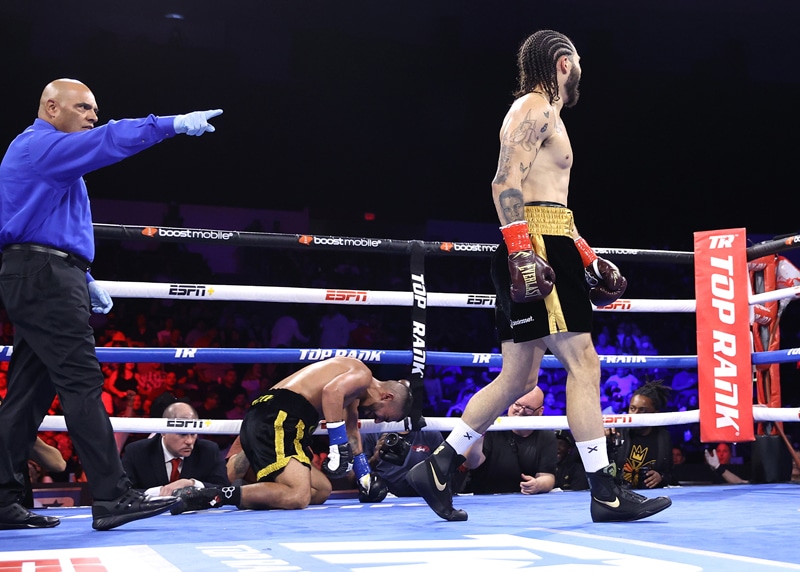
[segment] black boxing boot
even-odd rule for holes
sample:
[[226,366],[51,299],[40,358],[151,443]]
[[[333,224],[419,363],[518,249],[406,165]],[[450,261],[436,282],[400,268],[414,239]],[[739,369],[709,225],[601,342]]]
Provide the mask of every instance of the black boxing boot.
[[170,509],[171,514],[176,515],[189,511],[203,510],[213,508],[217,508],[224,505],[234,505],[238,506],[241,502],[241,486],[235,486],[198,488],[192,487],[186,487],[178,489],[172,493],[181,501]]
[[409,483],[423,498],[433,511],[442,518],[449,521],[466,521],[468,517],[466,511],[454,509],[452,503],[453,492],[452,487],[452,479],[454,471],[466,460],[463,456],[457,454],[450,444],[445,441],[426,460],[419,463],[410,469],[406,478]]
[[671,506],[671,498],[664,497],[649,498],[620,487],[616,482],[616,465],[612,463],[605,468],[593,473],[587,473],[591,491],[591,517],[594,522],[625,522],[637,520],[651,516]]

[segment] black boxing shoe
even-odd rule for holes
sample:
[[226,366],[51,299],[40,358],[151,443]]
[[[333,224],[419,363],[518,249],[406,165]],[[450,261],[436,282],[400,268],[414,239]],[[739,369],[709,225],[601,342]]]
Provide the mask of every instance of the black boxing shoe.
[[181,501],[177,497],[169,496],[146,497],[143,492],[134,489],[130,489],[117,499],[106,501],[94,501],[92,508],[93,521],[91,526],[96,530],[108,530],[133,521],[146,518],[160,514],[166,511]]
[[593,522],[627,522],[642,519],[658,513],[671,506],[672,502],[669,497],[648,498],[621,487],[615,482],[616,470],[616,465],[612,463],[605,468],[593,473],[587,473],[591,490],[591,515]]
[[60,521],[57,517],[43,516],[32,512],[17,503],[13,503],[5,506],[0,506],[0,530],[50,528],[60,525]]
[[178,498],[179,502],[170,508],[170,514],[177,515],[189,511],[205,510],[222,506],[222,491],[218,488],[213,487],[199,488],[188,486],[176,490],[172,493]]
[[464,457],[457,454],[449,443],[443,442],[426,460],[419,463],[408,471],[406,478],[409,483],[426,502],[438,516],[447,521],[465,521],[469,518],[465,511],[453,509],[452,500],[453,495],[452,486],[452,476],[456,468],[464,462]]

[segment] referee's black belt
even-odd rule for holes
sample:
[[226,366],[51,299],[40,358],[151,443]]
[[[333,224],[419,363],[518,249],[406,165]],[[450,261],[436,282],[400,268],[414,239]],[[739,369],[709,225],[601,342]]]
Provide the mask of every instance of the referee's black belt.
[[22,243],[18,244],[5,245],[3,251],[10,251],[33,252],[43,253],[53,255],[64,259],[70,264],[86,272],[91,270],[90,262],[86,259],[78,255],[51,247],[35,243]]

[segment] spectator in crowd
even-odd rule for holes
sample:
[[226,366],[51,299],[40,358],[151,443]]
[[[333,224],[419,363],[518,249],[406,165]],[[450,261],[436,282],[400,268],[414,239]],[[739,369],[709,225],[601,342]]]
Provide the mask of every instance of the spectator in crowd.
[[[467,452],[464,464],[469,471],[466,490],[475,494],[485,494],[519,492],[526,494],[548,493],[555,485],[555,477],[557,462],[557,445],[554,431],[550,430],[515,429],[510,431],[487,431],[484,435],[477,439]],[[537,387],[520,398],[508,409],[508,416],[517,417],[542,416],[544,396],[542,391]]]
[[226,419],[244,419],[250,404],[247,394],[242,388],[235,395],[233,399],[233,406],[226,411]]
[[686,458],[683,449],[678,445],[673,445],[672,452],[673,468],[679,465],[686,463]]
[[264,368],[262,363],[254,363],[249,365],[242,377],[241,383],[241,387],[247,392],[248,400],[252,401],[268,388],[262,388],[262,378],[265,374]]
[[242,389],[237,371],[234,367],[228,367],[225,371],[219,384],[214,384],[213,386],[219,396],[220,401],[219,406],[227,412],[234,406],[234,398]]
[[348,347],[351,332],[356,326],[334,305],[328,305],[324,314],[319,323],[319,344],[321,348],[332,349],[344,348]]
[[[269,347],[274,348],[288,348],[297,347],[298,343],[305,344],[310,341],[310,337],[302,332],[300,327],[300,323],[293,313],[287,313],[278,317],[273,324],[270,333]],[[267,369],[267,375],[274,380],[280,380],[285,378],[299,369],[299,365],[287,363],[270,363]],[[290,310],[296,309],[293,305]]]
[[113,409],[115,413],[124,409],[130,391],[137,392],[141,384],[140,376],[138,374],[135,363],[129,362],[127,363],[113,363],[109,374],[105,377],[104,388],[113,397]]
[[[672,483],[672,444],[669,432],[663,427],[646,426],[642,427],[610,428],[606,430],[609,440],[609,450],[617,464],[622,469],[617,477],[622,485],[638,489],[663,487]],[[627,413],[636,414],[650,414],[660,412],[668,400],[670,388],[663,385],[663,381],[657,380],[646,384],[634,392]]]
[[197,409],[200,419],[222,419],[226,418],[224,410],[220,406],[219,396],[216,390],[212,389],[208,389],[205,394],[202,404]]
[[[176,326],[174,317],[170,315],[164,318],[163,325],[161,329],[157,333],[157,345],[160,347],[179,347],[183,345],[183,338],[181,332]],[[173,331],[177,331],[177,338],[179,342],[178,344],[172,344],[175,341]]]
[[270,342],[270,347],[275,348],[287,348],[296,347],[296,341],[304,344],[309,342],[310,338],[305,334],[301,330],[299,322],[295,316],[287,313],[278,317],[273,324],[271,331]]
[[555,477],[555,488],[563,490],[585,490],[589,488],[588,479],[585,472],[582,461],[575,446],[575,442],[571,433],[567,430],[558,430],[555,432],[557,440],[557,461]]
[[730,445],[727,443],[718,443],[715,448],[705,449],[704,456],[707,464],[712,473],[712,482],[716,484],[745,484],[749,483],[750,471],[748,465],[740,464],[735,465],[731,463],[732,457]]
[[640,385],[638,377],[634,375],[630,367],[617,367],[615,373],[608,377],[605,384],[616,384],[620,391],[620,394],[624,397],[629,395]]
[[606,407],[601,410],[604,415],[612,415],[624,413],[626,410],[625,403],[625,399],[620,391],[615,387],[613,391],[608,399]]
[[556,398],[553,392],[546,392],[544,400],[544,406],[542,412],[543,416],[558,415],[564,415],[565,412],[563,404],[559,403]]
[[[162,496],[171,495],[178,489],[189,486],[200,488],[207,486],[229,486],[225,465],[221,458],[219,448],[214,442],[198,437],[197,433],[161,433],[149,438],[140,440],[127,445],[123,450],[122,463],[135,488],[146,489],[145,493],[150,496]],[[163,411],[163,418],[189,421],[198,419],[198,414],[191,405],[181,402],[174,402]]]
[[620,352],[617,347],[613,342],[613,340],[610,336],[607,329],[603,328],[597,335],[596,343],[595,344],[598,355],[616,355]]
[[127,337],[129,345],[133,347],[146,347],[150,348],[158,346],[158,332],[151,326],[145,313],[139,312],[136,316],[136,323],[128,333]]

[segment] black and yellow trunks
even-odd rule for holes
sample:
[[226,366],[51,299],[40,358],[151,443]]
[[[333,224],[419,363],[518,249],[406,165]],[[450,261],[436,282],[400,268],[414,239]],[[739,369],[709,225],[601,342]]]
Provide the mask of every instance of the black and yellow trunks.
[[319,413],[303,396],[288,389],[273,389],[254,400],[241,424],[240,437],[242,448],[249,461],[258,481],[273,481],[293,458],[310,468],[312,455],[310,448],[312,443],[313,434],[319,422]]

